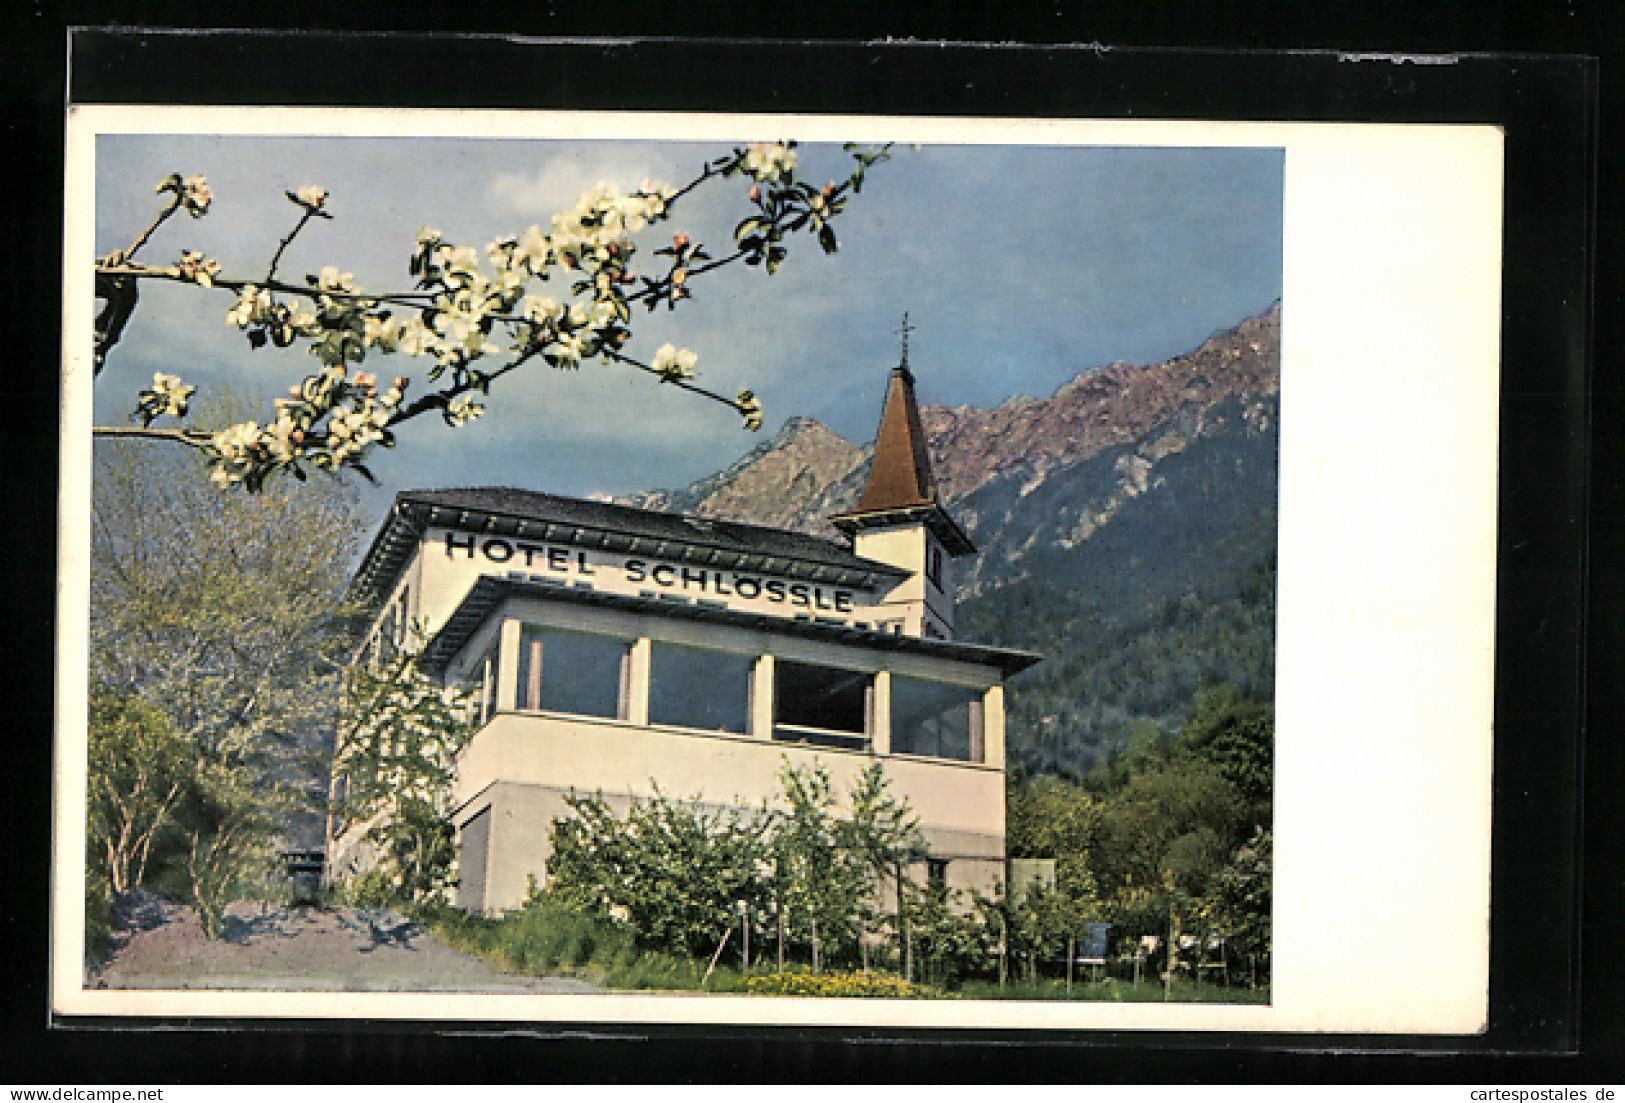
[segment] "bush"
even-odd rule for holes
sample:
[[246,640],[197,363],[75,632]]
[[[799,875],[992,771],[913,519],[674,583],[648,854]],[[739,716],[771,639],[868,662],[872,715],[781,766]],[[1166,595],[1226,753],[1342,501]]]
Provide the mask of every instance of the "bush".
[[860,972],[812,973],[798,968],[781,972],[750,976],[743,981],[742,991],[756,995],[839,998],[882,998],[905,999],[944,998],[944,993],[940,989],[912,983],[895,974],[872,972],[867,974]]
[[392,907],[402,903],[402,894],[393,871],[381,864],[337,886],[340,902],[356,907],[367,908]]
[[87,965],[97,969],[106,961],[110,948],[111,926],[111,903],[108,880],[94,869],[87,868],[85,880],[85,934],[84,951]]

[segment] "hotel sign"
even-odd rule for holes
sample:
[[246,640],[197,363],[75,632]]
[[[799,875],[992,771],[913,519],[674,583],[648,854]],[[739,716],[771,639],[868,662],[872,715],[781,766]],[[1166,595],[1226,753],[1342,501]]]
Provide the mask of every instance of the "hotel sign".
[[781,614],[850,617],[871,605],[871,596],[864,591],[775,577],[765,574],[675,563],[646,556],[621,554],[526,541],[520,539],[446,531],[436,539],[450,561],[558,577],[560,581],[587,584],[594,589],[630,595],[667,594]]

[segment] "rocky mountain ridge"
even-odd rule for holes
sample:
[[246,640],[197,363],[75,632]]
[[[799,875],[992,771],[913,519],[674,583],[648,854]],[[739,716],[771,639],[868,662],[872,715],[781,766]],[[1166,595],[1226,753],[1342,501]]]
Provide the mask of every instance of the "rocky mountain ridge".
[[[979,544],[998,535],[1007,520],[971,498],[990,485],[1016,480],[1019,498],[1027,496],[1054,473],[1116,449],[1118,480],[1108,493],[1076,505],[1070,527],[1056,537],[1063,548],[1078,546],[1114,516],[1123,503],[1154,486],[1157,466],[1237,415],[1254,431],[1266,430],[1271,413],[1263,399],[1279,392],[1279,303],[1262,313],[1214,336],[1190,353],[1149,367],[1118,363],[1081,372],[1046,399],[1017,396],[994,408],[921,406],[940,497]],[[681,489],[650,491],[620,499],[624,504],[834,535],[828,516],[854,508],[866,479],[873,445],[855,445],[812,418],[792,417],[776,434],[725,470]],[[979,562],[960,574],[966,593],[974,593],[990,576]]]

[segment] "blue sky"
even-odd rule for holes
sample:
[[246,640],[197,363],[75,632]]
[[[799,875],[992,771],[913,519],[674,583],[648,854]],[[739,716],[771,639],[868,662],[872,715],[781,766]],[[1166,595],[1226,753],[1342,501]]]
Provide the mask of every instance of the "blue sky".
[[[837,225],[842,249],[830,257],[802,238],[777,276],[738,265],[695,282],[695,298],[672,313],[636,314],[631,352],[646,360],[666,340],[697,351],[700,382],[729,395],[748,385],[763,399],[767,423],[760,435],[745,432],[734,412],[622,368],[590,363],[568,374],[537,364],[505,379],[482,419],[458,430],[421,418],[371,464],[384,489],[366,494],[373,506],[406,487],[501,484],[578,495],[678,486],[728,465],[794,415],[816,417],[856,443],[872,439],[887,371],[897,362],[901,315],[910,312],[910,357],[922,402],[992,406],[1018,394],[1046,395],[1081,371],[1113,362],[1150,363],[1187,351],[1281,297],[1281,150],[938,145],[902,149],[878,167]],[[406,264],[420,225],[434,226],[456,243],[477,246],[541,222],[602,179],[633,188],[646,178],[678,184],[726,146],[714,143],[594,142],[395,138],[101,135],[97,143],[97,254],[128,244],[158,208],[152,187],[170,171],[207,176],[216,199],[206,219],[171,219],[141,254],[148,263],[170,262],[185,247],[214,256],[228,275],[258,275],[299,214],[282,192],[310,183],[328,188],[332,221],[312,223],[285,254],[279,273],[288,278],[336,264],[367,290],[406,289]],[[175,373],[206,391],[221,380],[268,397],[281,393],[315,363],[300,350],[253,350],[224,319],[232,294],[147,282],[135,316],[96,387],[96,423],[122,423],[155,370]],[[671,222],[645,230],[639,248],[645,258],[677,229],[724,252],[750,184],[731,179],[686,197]],[[813,182],[845,174],[838,146],[801,146],[800,169]],[[367,367],[420,377],[424,362],[382,358]]]

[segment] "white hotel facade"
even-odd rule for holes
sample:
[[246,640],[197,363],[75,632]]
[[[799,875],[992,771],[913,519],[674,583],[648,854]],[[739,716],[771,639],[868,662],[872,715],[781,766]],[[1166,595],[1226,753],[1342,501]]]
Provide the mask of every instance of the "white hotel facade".
[[[1032,654],[954,639],[951,560],[975,549],[938,501],[906,359],[891,375],[870,478],[856,510],[831,519],[847,541],[514,489],[484,488],[407,491],[399,495],[358,570],[354,588],[378,607],[367,638],[404,644],[407,624],[427,631],[426,667],[443,681],[476,687],[477,729],[455,761],[452,800],[459,850],[458,904],[473,911],[496,912],[522,904],[531,877],[545,884],[551,822],[568,814],[567,794],[599,792],[618,811],[654,790],[717,805],[773,799],[782,766],[821,763],[842,795],[859,771],[875,760],[918,817],[932,856],[915,875],[986,892],[1005,880],[1005,679],[1039,660]],[[365,823],[328,840],[328,875],[343,878],[369,862]]]

